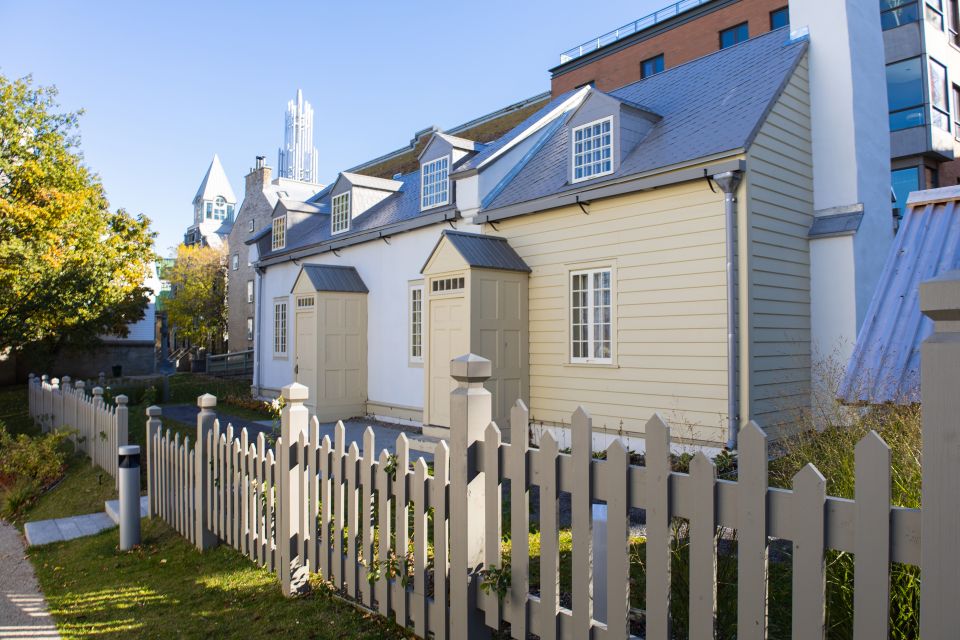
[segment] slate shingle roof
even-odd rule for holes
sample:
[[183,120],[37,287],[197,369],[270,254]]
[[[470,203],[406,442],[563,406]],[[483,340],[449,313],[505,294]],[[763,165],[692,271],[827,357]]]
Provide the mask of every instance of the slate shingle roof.
[[356,269],[352,266],[330,265],[304,265],[302,271],[309,279],[315,291],[320,292],[339,292],[368,293],[368,289]]
[[458,231],[444,230],[442,234],[459,253],[470,267],[494,269],[510,271],[531,272],[530,268],[503,237]]
[[[787,42],[788,30],[780,29],[684,64],[611,92],[611,96],[638,105],[662,116],[649,133],[624,159],[617,173],[597,179],[596,183],[619,178],[746,147],[795,68],[806,48],[806,41]],[[490,210],[582,187],[590,182],[569,183],[569,156],[567,127],[561,127],[542,148],[486,208]]]

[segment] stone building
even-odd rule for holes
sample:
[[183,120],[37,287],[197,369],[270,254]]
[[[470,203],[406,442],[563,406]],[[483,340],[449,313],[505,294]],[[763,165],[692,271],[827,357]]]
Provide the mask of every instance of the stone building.
[[282,200],[305,201],[322,189],[324,185],[281,178],[272,179],[272,168],[266,165],[264,156],[257,156],[255,165],[245,178],[244,196],[228,238],[229,253],[228,274],[228,347],[231,352],[244,351],[253,348],[254,329],[255,272],[249,256],[249,247],[246,242],[256,230],[268,225],[275,207]]

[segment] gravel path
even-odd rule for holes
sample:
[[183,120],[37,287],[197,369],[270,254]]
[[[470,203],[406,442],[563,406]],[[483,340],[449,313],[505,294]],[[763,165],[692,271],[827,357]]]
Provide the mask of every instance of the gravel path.
[[44,639],[60,637],[48,611],[45,599],[40,591],[31,565],[26,556],[23,538],[14,526],[0,520],[0,638],[31,638]]

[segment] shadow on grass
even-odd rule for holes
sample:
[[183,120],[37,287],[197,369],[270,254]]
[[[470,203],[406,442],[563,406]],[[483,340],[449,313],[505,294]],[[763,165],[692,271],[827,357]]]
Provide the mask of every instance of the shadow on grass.
[[91,537],[36,548],[30,552],[42,589],[64,638],[100,637],[181,638],[233,637],[266,638],[283,634],[293,638],[404,638],[412,636],[378,616],[364,613],[321,592],[298,599],[285,599],[274,576],[226,546],[201,554],[161,521],[143,520],[143,545],[130,553],[117,551],[118,533],[116,529]]

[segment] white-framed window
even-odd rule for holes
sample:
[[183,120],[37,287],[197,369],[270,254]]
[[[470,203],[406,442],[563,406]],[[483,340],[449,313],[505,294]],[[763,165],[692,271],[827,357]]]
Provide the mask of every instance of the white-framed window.
[[233,254],[231,260],[231,264],[232,270],[234,270],[235,271],[239,269],[239,255],[237,254]]
[[608,268],[598,268],[570,272],[570,355],[572,363],[592,363],[611,364],[613,359],[612,284],[612,270]]
[[248,230],[251,234],[255,231],[255,219],[251,218],[248,223]]
[[410,363],[423,363],[423,333],[424,289],[423,284],[412,284],[409,289],[409,309],[408,320],[409,350],[408,355]]
[[286,220],[285,216],[278,216],[272,220],[272,234],[271,249],[274,251],[285,248],[285,242]]
[[288,312],[286,300],[274,301],[274,337],[273,352],[275,356],[287,356],[287,318]]
[[216,199],[214,204],[213,219],[218,220],[225,220],[227,217],[227,206],[226,199],[219,195]]
[[426,163],[421,166],[421,209],[427,209],[447,204],[449,203],[449,166],[450,160],[449,156],[445,156]]
[[340,233],[348,230],[350,225],[350,192],[348,191],[332,197],[331,208],[331,233],[334,234]]
[[246,288],[247,293],[246,298],[247,296],[247,303],[253,303],[254,299],[254,280],[248,280],[247,283],[247,290]]
[[246,322],[247,340],[251,342],[254,338],[254,322],[252,317],[247,317]]
[[574,128],[572,132],[572,181],[577,182],[613,173],[613,121],[612,116],[604,119],[596,121]]

